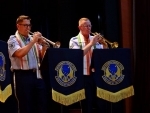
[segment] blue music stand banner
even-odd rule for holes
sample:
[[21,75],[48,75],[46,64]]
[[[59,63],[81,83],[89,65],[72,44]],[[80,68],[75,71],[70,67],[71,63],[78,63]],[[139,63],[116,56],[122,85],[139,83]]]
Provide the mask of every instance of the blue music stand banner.
[[92,66],[95,70],[94,78],[96,83],[97,89],[97,97],[98,97],[111,102],[117,102],[121,100],[129,97],[134,95],[134,89],[132,84],[131,65],[131,53],[130,49],[126,48],[121,48],[117,49],[96,49],[93,51],[92,60]]
[[8,52],[8,47],[6,42],[2,41],[0,41],[0,102],[5,103],[5,102],[10,95],[12,95],[12,89],[10,75],[11,75],[10,66],[10,62]]
[[[75,49],[59,48],[49,48],[46,53],[45,57],[48,57],[47,60],[50,79],[49,77],[49,87],[53,88],[52,89],[52,98],[54,101],[66,106],[70,105],[79,101],[85,99],[85,95],[83,79],[83,51],[79,49]],[[44,62],[46,63],[46,59],[45,61],[43,59],[43,63]]]

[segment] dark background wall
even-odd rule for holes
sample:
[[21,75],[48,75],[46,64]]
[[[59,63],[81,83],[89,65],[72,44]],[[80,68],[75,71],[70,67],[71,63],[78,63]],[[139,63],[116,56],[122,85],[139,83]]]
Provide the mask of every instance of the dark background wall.
[[91,20],[93,28],[92,27],[92,32],[99,32],[101,33],[109,39],[113,41],[118,41],[119,39],[119,17],[118,13],[119,13],[118,4],[117,0],[88,0],[90,1],[84,0],[49,0],[51,1],[45,0],[1,0],[0,3],[0,14],[1,16],[0,21],[1,19],[0,38],[2,40],[7,41],[10,35],[15,33],[16,29],[15,21],[18,16],[24,14],[24,15],[28,15],[31,17],[32,21],[32,32],[36,31],[40,31],[43,35],[45,37],[55,42],[56,41],[60,41],[62,45],[61,47],[66,47],[68,48],[69,39],[72,37],[77,35],[79,31],[78,30],[78,20],[82,17],[87,17]]

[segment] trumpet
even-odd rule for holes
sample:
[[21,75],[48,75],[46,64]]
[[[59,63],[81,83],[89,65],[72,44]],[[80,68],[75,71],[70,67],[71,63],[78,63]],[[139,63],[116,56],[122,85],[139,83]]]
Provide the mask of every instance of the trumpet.
[[[55,42],[53,42],[50,40],[42,36],[43,39],[47,42],[49,42],[45,44],[48,46],[50,46],[49,43],[52,45],[53,45],[54,48],[60,48],[61,44],[59,41]],[[33,34],[30,30],[29,33],[33,35],[34,33]]]
[[118,48],[118,44],[119,46],[118,42],[111,42],[109,41],[101,35],[99,34],[101,33],[94,32],[96,33],[92,33],[91,31],[91,34],[95,35],[100,35],[100,36],[103,40],[104,39],[105,42],[109,44],[111,48]]

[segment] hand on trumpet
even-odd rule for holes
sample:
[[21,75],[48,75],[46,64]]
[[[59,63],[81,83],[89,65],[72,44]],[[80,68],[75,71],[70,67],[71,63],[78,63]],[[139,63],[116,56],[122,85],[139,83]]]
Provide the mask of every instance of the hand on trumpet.
[[38,42],[41,37],[42,36],[40,32],[34,32],[32,36],[33,37],[33,41],[34,43]]
[[50,47],[49,43],[44,39],[41,37],[38,39],[38,43],[44,47],[48,47],[46,48]]
[[43,46],[44,47],[50,47],[49,43],[47,43],[47,41],[43,38],[41,33],[39,32],[34,32],[33,35],[33,41],[34,41]]
[[99,34],[95,34],[97,35],[94,35],[91,41],[90,40],[91,45],[95,45],[98,41],[99,43]]
[[104,49],[108,48],[108,45],[103,37],[98,33],[94,34],[94,35],[91,41],[91,44],[94,45],[98,42],[99,43],[103,45],[103,48],[106,48]]
[[103,45],[103,48],[106,48],[104,49],[108,48],[108,45],[103,37],[99,34],[99,43]]

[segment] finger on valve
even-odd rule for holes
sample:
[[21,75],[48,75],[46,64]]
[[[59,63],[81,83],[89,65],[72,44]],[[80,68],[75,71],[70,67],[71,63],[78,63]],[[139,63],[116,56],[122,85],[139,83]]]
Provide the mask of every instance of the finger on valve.
[[33,34],[33,40],[34,42],[38,42],[39,38],[37,35],[38,34]]

